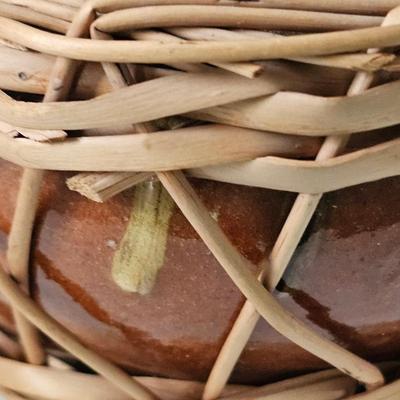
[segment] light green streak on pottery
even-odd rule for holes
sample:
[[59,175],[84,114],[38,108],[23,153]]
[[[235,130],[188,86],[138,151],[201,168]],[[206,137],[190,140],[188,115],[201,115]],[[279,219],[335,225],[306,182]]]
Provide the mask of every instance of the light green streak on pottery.
[[133,207],[126,231],[113,258],[112,271],[113,280],[124,290],[144,295],[150,292],[155,283],[158,272],[164,263],[170,218],[174,208],[173,200],[159,182],[146,182],[136,186],[135,190]]

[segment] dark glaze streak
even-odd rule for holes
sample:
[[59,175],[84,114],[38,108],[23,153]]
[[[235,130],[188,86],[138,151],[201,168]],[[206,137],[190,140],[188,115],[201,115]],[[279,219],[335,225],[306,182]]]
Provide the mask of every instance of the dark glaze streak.
[[362,343],[362,336],[356,332],[357,330],[343,323],[336,321],[331,317],[329,308],[321,304],[309,294],[301,290],[289,287],[283,281],[279,288],[279,291],[289,294],[294,301],[301,307],[308,312],[306,318],[310,321],[329,332],[334,337],[336,342],[341,345],[346,347],[350,341],[353,352],[360,353],[364,350]]

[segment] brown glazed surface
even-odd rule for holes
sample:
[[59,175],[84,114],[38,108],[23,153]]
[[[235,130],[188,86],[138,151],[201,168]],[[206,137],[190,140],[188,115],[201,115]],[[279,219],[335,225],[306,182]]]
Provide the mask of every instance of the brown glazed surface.
[[[187,379],[205,379],[220,348],[243,302],[243,298],[179,211],[175,210],[171,219],[165,261],[152,293],[145,296],[123,292],[111,279],[111,263],[115,248],[124,233],[132,207],[133,189],[104,204],[95,204],[66,189],[64,173],[48,173],[35,231],[33,282],[34,296],[46,311],[71,330],[87,345],[133,372]],[[400,206],[400,178],[393,178],[332,193],[325,196],[275,295],[283,306],[323,335],[372,360],[391,359],[400,355]],[[213,215],[218,215],[219,224],[239,250],[255,264],[270,250],[294,198],[294,194],[202,181],[193,181],[195,188]],[[281,377],[324,367],[323,363],[272,330],[265,322],[260,321],[234,373],[234,380],[238,382],[264,382]],[[5,241],[9,230],[20,172],[18,168],[0,161],[0,261],[4,262]]]

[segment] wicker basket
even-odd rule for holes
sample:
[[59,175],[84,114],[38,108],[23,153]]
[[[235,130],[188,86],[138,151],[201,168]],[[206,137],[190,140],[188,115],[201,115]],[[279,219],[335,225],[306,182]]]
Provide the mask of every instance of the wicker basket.
[[[1,333],[0,347],[9,358],[0,358],[0,392],[5,398],[88,399],[186,399],[226,397],[232,399],[351,399],[360,382],[366,391],[356,399],[400,399],[400,381],[384,385],[383,373],[375,366],[317,334],[287,313],[268,292],[277,285],[324,192],[400,174],[400,138],[339,156],[351,134],[399,124],[400,118],[396,102],[400,92],[399,81],[392,79],[400,65],[391,48],[400,44],[400,14],[396,0],[320,0],[265,0],[247,1],[225,0],[103,0],[5,0],[0,3],[0,53],[0,88],[25,93],[44,94],[43,103],[17,101],[2,93],[0,100],[0,156],[24,168],[7,254],[10,275],[0,268],[0,290],[12,306],[26,364],[16,360],[20,345]],[[83,171],[68,181],[70,188],[100,202],[156,174],[173,199],[240,290],[248,299],[224,344],[206,384],[149,377],[131,378],[123,371],[79,343],[76,338],[46,314],[26,294],[31,234],[43,173],[45,169]],[[247,270],[246,261],[230,243],[197,197],[181,170],[196,177],[300,193],[269,259],[272,268],[261,270],[258,280]],[[258,388],[226,385],[231,372],[260,316],[286,337],[336,368]],[[93,375],[77,372],[55,356],[47,356],[40,343],[39,330],[99,374]],[[340,71],[342,79],[330,85],[321,84],[319,76],[327,72]],[[376,75],[385,70],[388,83],[368,90]],[[78,130],[91,137],[69,140],[65,131]],[[85,63],[78,82],[74,82],[79,61],[102,63]],[[65,102],[74,83],[74,96],[85,100]],[[207,125],[190,124],[195,120],[213,122]],[[316,157],[314,161],[299,160],[305,157]],[[101,137],[103,131],[116,136]],[[267,61],[276,59],[291,60],[283,62]]]

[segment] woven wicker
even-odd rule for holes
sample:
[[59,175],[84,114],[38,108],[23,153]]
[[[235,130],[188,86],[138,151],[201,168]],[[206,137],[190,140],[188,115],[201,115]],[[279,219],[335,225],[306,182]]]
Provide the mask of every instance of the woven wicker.
[[[384,385],[384,376],[377,367],[314,332],[290,315],[270,294],[280,280],[324,192],[400,174],[400,138],[341,155],[351,134],[400,124],[397,102],[400,92],[400,82],[393,79],[369,90],[381,70],[394,77],[400,63],[391,48],[400,45],[400,11],[395,0],[248,0],[95,0],[84,3],[80,0],[4,0],[0,2],[0,85],[1,89],[44,95],[42,103],[16,101],[2,92],[0,98],[0,156],[24,168],[7,253],[10,275],[0,268],[0,290],[13,307],[20,345],[5,334],[0,334],[0,349],[10,358],[0,357],[0,395],[10,399],[41,398],[58,400],[87,399],[214,399],[224,396],[230,399],[333,399],[352,398],[360,383],[365,390],[357,399],[399,399],[400,380]],[[31,235],[43,173],[43,169],[83,171],[68,181],[69,187],[99,202],[155,175],[247,299],[222,348],[206,384],[149,377],[132,378],[123,371],[84,346],[63,327],[43,312],[27,294]],[[269,258],[264,260],[257,280],[249,271],[247,262],[229,242],[215,221],[211,218],[181,170],[190,175],[227,182],[300,193]],[[292,379],[258,388],[227,385],[228,379],[260,316],[287,338],[332,365],[334,369]],[[42,332],[79,360],[91,367],[98,375],[80,373],[42,348],[38,332]],[[81,61],[87,61],[74,90],[80,101],[66,101]],[[67,130],[80,130],[84,136],[74,140],[68,139]],[[212,124],[185,126],[192,120],[206,121]],[[332,83],[322,83],[321,74],[329,74]],[[17,361],[22,347],[27,363]],[[114,136],[101,136],[105,132]]]

